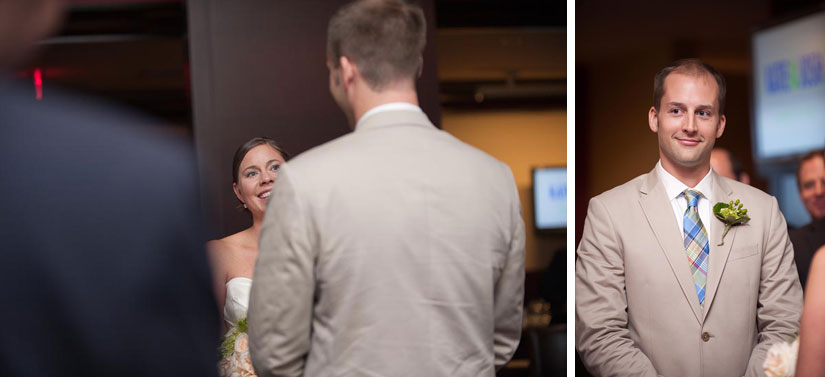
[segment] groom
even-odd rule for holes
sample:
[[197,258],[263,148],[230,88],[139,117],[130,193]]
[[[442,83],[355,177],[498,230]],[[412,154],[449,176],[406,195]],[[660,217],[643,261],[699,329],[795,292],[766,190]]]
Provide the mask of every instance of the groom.
[[495,376],[495,370],[510,359],[520,338],[524,273],[524,230],[517,191],[509,167],[435,127],[419,107],[414,83],[421,70],[426,27],[422,9],[399,0],[365,0],[342,7],[329,22],[327,51],[331,93],[346,115],[354,132],[302,154],[285,165],[272,192],[262,230],[249,311],[250,348],[255,371],[261,376]]
[[[803,299],[784,219],[777,206],[776,199],[756,189],[716,174],[710,167],[710,154],[715,141],[724,131],[725,80],[712,66],[695,59],[674,62],[657,74],[654,85],[654,103],[649,112],[649,126],[658,137],[660,159],[652,171],[591,199],[576,262],[576,347],[589,372],[598,376],[763,376],[762,365],[769,345],[789,340],[796,334]],[[725,224],[711,213],[715,202],[743,202],[750,220],[725,232]]]

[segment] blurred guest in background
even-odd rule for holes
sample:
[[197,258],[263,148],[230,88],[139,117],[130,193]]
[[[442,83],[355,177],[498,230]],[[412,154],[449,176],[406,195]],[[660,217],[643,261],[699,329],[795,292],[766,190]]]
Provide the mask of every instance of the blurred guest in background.
[[825,327],[825,247],[821,247],[814,255],[810,270],[810,278],[806,287],[804,306],[800,328],[798,362],[795,377],[818,377],[825,376]]
[[740,160],[728,150],[723,148],[714,148],[711,153],[710,162],[712,168],[717,174],[740,182],[746,184],[750,184],[750,176],[746,173]]
[[415,83],[422,69],[426,27],[422,8],[399,0],[365,0],[346,5],[333,16],[328,27],[327,62],[331,95],[345,113],[354,132],[307,152],[285,164],[274,187],[263,226],[249,309],[250,344],[255,370],[262,376],[492,376],[510,359],[520,339],[524,285],[524,228],[517,189],[509,167],[435,127],[419,107]]
[[797,173],[797,180],[800,197],[806,209],[809,213],[812,219],[820,219],[825,218],[825,156],[824,150],[815,150],[805,155],[801,158]]
[[[655,76],[653,105],[649,110],[649,127],[658,137],[660,160],[651,172],[597,196],[590,201],[576,261],[576,347],[587,369],[596,376],[638,375],[651,376],[761,376],[768,346],[796,335],[803,300],[785,224],[776,199],[755,188],[718,175],[710,166],[710,155],[715,142],[725,132],[725,79],[716,69],[697,59],[684,59],[668,65]],[[747,226],[735,226],[725,235],[725,224],[711,213],[714,203],[740,200],[750,211]]]
[[[0,271],[0,323],[4,323],[0,346],[0,376],[215,376],[216,344],[219,335],[207,261],[203,248],[199,194],[193,151],[188,144],[144,129],[149,120],[53,90],[43,101],[35,101],[33,91],[6,80],[0,82],[0,189],[0,250],[4,251]],[[7,75],[12,64],[53,28],[60,17],[60,2],[47,0],[1,0],[0,5],[0,75]]]
[[805,286],[812,257],[815,251],[825,244],[825,152],[821,150],[816,150],[803,155],[797,170],[797,180],[800,197],[812,219],[810,223],[800,228],[791,230],[790,235],[794,248],[796,261],[801,283]]

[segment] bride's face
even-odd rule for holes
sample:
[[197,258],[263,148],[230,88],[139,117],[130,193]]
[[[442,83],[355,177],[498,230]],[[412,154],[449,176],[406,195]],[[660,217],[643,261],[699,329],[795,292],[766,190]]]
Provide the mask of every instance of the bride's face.
[[237,183],[233,184],[234,191],[239,200],[245,204],[247,208],[252,214],[254,218],[262,218],[266,208],[272,186],[277,177],[280,166],[285,160],[279,152],[267,144],[262,144],[249,150],[241,162],[237,179]]

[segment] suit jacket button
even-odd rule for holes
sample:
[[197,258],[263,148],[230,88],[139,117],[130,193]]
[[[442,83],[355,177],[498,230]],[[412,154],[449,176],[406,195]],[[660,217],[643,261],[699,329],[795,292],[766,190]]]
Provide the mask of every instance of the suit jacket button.
[[701,337],[704,342],[708,342],[710,338],[710,336],[708,332],[703,332],[701,336]]

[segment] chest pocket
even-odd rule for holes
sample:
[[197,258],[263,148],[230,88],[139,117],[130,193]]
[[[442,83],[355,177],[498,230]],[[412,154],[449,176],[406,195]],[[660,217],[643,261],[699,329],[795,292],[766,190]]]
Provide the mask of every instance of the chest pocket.
[[760,247],[759,249],[759,244],[749,244],[742,246],[734,246],[731,251],[728,257],[728,262],[731,262],[759,255]]

